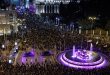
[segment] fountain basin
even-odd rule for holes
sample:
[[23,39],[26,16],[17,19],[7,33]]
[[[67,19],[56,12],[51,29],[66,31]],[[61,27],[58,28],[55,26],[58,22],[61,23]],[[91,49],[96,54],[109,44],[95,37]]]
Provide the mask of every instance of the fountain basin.
[[[76,57],[72,57],[72,50],[67,50],[69,51],[65,51],[59,54],[58,56],[58,60],[61,64],[71,67],[75,68],[90,69],[98,68],[105,67],[108,63],[107,59],[106,61],[106,56],[101,53],[93,52],[95,51],[90,51],[86,50],[86,53],[82,53],[84,52],[82,51],[76,50],[75,54],[76,52]],[[77,53],[79,52],[82,52],[81,54]],[[87,56],[88,56],[88,58],[84,57]],[[83,57],[80,57],[81,56]]]

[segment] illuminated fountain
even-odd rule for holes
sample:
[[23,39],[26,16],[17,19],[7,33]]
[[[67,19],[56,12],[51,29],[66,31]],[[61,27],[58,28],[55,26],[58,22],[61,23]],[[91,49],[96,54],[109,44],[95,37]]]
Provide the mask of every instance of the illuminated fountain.
[[31,50],[27,52],[24,52],[22,55],[22,59],[21,57],[22,63],[26,64],[24,63],[34,63],[35,61],[34,62],[35,58],[35,53],[34,49]]
[[73,46],[73,53],[72,57],[76,57],[75,48],[75,46]]
[[93,51],[93,44],[91,42],[90,47],[90,51]]
[[63,64],[70,67],[76,68],[87,69],[91,69],[104,67],[108,65],[110,63],[107,61],[107,57],[103,54],[98,52],[93,51],[93,45],[91,42],[90,46],[90,50],[80,49],[76,49],[74,45],[72,50],[65,51],[59,54],[58,57],[58,61]]

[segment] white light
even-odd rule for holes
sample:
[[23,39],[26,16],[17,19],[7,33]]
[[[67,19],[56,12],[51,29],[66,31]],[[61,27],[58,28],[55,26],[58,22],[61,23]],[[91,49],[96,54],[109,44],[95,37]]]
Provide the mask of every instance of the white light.
[[94,17],[88,17],[89,20],[96,20],[98,18]]
[[4,44],[3,46],[2,44],[2,48],[5,48]]
[[17,44],[15,47],[16,51],[18,48]]
[[26,42],[26,41],[27,40],[23,41]]
[[17,45],[17,42],[15,42],[15,45]]
[[10,65],[12,62],[12,60],[9,60]]
[[27,28],[25,25],[24,28]]
[[29,8],[29,0],[26,0],[26,8]]
[[0,33],[0,36],[4,35],[2,34],[4,33]]
[[87,40],[87,42],[92,42],[92,40]]
[[17,50],[13,51],[16,52],[16,51]]
[[95,43],[98,44],[98,41]]
[[11,33],[10,29],[7,33]]
[[18,48],[19,47],[16,47],[16,51]]

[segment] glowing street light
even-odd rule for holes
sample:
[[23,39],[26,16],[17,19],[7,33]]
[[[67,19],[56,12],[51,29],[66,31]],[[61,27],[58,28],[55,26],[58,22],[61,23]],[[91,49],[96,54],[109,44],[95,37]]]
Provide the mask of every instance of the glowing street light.
[[90,19],[92,23],[91,26],[91,38],[92,36],[92,28],[94,21],[98,18],[94,17],[88,17],[89,21]]
[[88,17],[89,20],[96,20],[98,18],[94,17]]
[[15,42],[15,45],[17,45],[17,42]]
[[83,27],[79,26],[79,34],[81,34],[81,28]]
[[3,46],[2,44],[2,48],[5,48],[4,44]]
[[28,27],[24,26],[25,29]]

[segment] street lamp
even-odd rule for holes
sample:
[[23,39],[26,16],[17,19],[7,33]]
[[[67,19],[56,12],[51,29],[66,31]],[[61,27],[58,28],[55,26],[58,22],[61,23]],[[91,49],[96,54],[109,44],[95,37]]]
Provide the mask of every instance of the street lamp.
[[88,19],[92,22],[91,27],[91,38],[92,36],[92,28],[94,21],[98,18],[94,17],[88,17]]
[[56,24],[59,25],[60,23],[60,18],[56,17]]
[[5,45],[3,43],[2,48],[5,48]]
[[2,49],[5,50],[5,46],[6,45],[2,44]]
[[81,28],[83,27],[79,26],[79,34],[81,34]]
[[58,17],[58,25],[60,25],[60,19]]
[[15,41],[15,46],[18,45],[17,41],[16,43]]
[[55,19],[55,24],[57,24],[57,16]]
[[5,28],[3,29],[4,41],[6,40],[6,32]]

